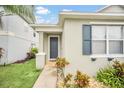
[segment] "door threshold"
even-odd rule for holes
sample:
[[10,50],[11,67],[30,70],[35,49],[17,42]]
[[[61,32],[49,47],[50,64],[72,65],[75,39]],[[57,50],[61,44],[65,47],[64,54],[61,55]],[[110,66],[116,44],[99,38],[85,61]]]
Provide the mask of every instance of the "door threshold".
[[50,62],[55,62],[57,60],[55,59],[49,59]]

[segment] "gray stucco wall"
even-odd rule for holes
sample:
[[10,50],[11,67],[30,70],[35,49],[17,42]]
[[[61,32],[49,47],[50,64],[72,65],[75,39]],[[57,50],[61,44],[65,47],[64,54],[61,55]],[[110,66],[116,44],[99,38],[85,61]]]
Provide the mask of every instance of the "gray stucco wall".
[[[82,52],[83,51],[82,48],[83,44],[82,43],[82,25],[85,24],[89,24],[89,22],[96,22],[97,20],[78,20],[66,19],[64,25],[62,45],[64,58],[65,56],[66,58],[70,63],[70,65],[66,67],[65,72],[68,73],[74,73],[78,70],[79,70],[88,74],[92,76],[96,75],[96,72],[101,68],[103,68],[112,63],[113,62],[108,62],[107,58],[97,58],[97,60],[93,62],[91,61],[90,54],[89,56],[87,55],[83,55]],[[119,58],[120,61],[124,61],[124,58]],[[102,22],[102,20],[100,20],[98,21]],[[96,48],[98,47],[100,46],[96,46]],[[106,21],[107,23],[107,20],[103,20]]]

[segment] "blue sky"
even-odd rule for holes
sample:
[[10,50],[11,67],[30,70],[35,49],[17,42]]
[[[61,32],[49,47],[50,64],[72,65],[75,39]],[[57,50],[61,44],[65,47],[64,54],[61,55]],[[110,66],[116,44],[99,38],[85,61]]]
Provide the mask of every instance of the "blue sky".
[[35,11],[36,19],[37,23],[52,24],[56,24],[58,21],[58,15],[60,11],[73,11],[88,12],[95,12],[101,8],[105,6],[103,5],[38,5],[40,6],[35,6]]

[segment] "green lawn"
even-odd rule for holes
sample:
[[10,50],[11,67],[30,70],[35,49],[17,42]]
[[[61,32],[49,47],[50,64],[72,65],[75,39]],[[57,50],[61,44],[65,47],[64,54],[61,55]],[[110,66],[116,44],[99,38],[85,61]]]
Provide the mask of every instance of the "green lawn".
[[24,63],[16,64],[11,64],[4,67],[2,66],[0,66],[0,88],[29,88],[33,87],[33,85],[38,77],[41,71],[36,70],[35,65],[35,59],[32,59]]

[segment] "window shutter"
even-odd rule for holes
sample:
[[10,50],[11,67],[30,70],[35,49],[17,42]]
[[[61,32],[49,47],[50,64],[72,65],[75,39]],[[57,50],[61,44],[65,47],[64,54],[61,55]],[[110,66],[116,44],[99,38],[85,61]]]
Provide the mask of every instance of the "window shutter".
[[82,35],[83,33],[82,37],[83,35],[83,47],[82,45],[83,49],[83,55],[90,55],[91,53],[91,48],[92,50],[91,45],[91,25],[83,25],[83,30],[82,28],[83,32]]

